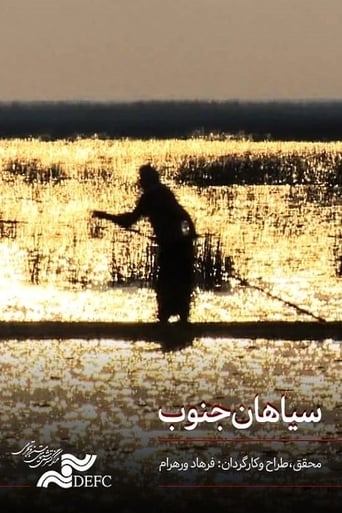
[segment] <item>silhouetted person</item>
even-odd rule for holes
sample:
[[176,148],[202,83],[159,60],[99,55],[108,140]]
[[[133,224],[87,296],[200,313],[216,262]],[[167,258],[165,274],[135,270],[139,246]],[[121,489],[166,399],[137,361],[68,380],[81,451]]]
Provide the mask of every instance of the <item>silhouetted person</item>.
[[187,322],[190,311],[191,294],[193,287],[194,261],[194,240],[196,236],[195,226],[190,216],[184,208],[180,205],[172,191],[165,185],[161,183],[158,172],[149,163],[140,167],[139,172],[140,178],[139,183],[143,191],[141,196],[132,212],[115,215],[100,211],[93,211],[94,216],[110,220],[127,229],[142,217],[147,217],[152,225],[158,245],[158,274],[156,288],[158,307],[158,317],[161,322],[167,322],[171,315],[179,315],[181,321]]

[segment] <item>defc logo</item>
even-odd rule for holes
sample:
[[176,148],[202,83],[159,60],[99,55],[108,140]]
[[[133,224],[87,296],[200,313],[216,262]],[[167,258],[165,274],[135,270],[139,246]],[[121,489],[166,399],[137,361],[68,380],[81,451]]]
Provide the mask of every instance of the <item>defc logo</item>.
[[36,487],[46,488],[51,484],[56,485],[62,488],[92,488],[103,487],[108,488],[112,486],[110,475],[92,474],[85,474],[94,464],[97,458],[96,455],[86,454],[84,458],[80,459],[71,454],[67,453],[63,454],[61,449],[51,449],[47,446],[37,445],[32,441],[27,444],[18,452],[11,454],[16,455],[22,455],[24,462],[28,464],[30,468],[36,468],[40,467],[51,466],[60,460],[61,462],[61,471],[49,470],[39,477]]
[[79,459],[71,454],[63,454],[61,457],[61,474],[53,470],[45,472],[40,478],[37,483],[37,487],[47,487],[52,483],[64,488],[79,487],[96,487],[100,486],[109,487],[111,486],[111,476],[107,475],[104,476],[100,475],[81,475],[77,474],[73,475],[73,470],[80,472],[85,472],[92,467],[97,457],[96,455],[91,455],[87,454],[83,459]]

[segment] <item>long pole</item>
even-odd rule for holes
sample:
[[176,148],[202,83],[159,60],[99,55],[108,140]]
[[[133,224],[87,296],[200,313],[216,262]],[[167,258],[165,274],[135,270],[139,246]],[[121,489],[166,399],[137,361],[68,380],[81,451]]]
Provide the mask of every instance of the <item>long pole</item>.
[[[266,289],[255,284],[250,283],[247,279],[243,278],[234,272],[231,277],[239,281],[242,286],[246,286],[259,291],[271,298],[281,302],[286,305],[297,310],[300,313],[311,316],[313,318],[322,323],[324,323],[327,321],[325,319],[312,313],[312,312],[290,301],[284,299],[280,297],[273,294]],[[141,232],[140,230],[132,228],[126,228],[126,230],[137,234],[143,237],[147,237],[151,240],[155,240],[154,236],[149,236]]]
[[240,282],[242,286],[246,286],[259,291],[271,298],[279,301],[295,309],[299,312],[310,316],[320,322],[325,324],[326,320],[325,319],[312,313],[312,312],[304,308],[303,308],[292,302],[284,299],[280,297],[273,294],[266,289],[255,284],[250,283],[247,279],[243,278],[238,275],[234,273],[232,277]]

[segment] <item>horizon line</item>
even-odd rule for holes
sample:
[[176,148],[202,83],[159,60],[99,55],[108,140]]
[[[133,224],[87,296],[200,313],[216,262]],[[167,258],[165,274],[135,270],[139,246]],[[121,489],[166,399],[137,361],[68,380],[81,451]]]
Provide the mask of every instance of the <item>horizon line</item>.
[[152,98],[146,99],[142,98],[130,99],[84,99],[80,98],[70,99],[36,99],[28,100],[15,99],[9,100],[0,100],[0,105],[23,105],[66,104],[93,104],[97,105],[140,104],[172,104],[176,103],[191,104],[279,104],[327,104],[342,103],[342,98],[312,98],[287,98],[250,99],[226,98],[228,99],[200,98]]

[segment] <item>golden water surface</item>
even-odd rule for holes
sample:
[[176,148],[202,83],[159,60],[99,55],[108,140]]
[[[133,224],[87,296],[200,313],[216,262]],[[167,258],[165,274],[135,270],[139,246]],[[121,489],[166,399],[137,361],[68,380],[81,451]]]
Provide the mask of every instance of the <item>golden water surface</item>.
[[[337,270],[341,253],[341,196],[335,193],[328,199],[319,186],[248,186],[240,185],[202,188],[176,184],[174,177],[180,163],[194,156],[213,157],[233,153],[256,152],[286,154],[294,150],[305,155],[323,149],[333,152],[342,151],[341,143],[326,145],[303,143],[255,143],[248,141],[102,141],[92,140],[47,142],[28,140],[2,141],[0,145],[1,193],[1,220],[16,221],[16,236],[4,233],[0,241],[0,292],[1,320],[61,320],[150,321],[155,319],[155,298],[152,290],[134,283],[126,287],[109,286],[114,256],[123,273],[132,265],[143,265],[148,241],[145,237],[104,224],[98,237],[90,236],[90,213],[93,208],[119,213],[133,207],[139,192],[136,186],[137,167],[149,160],[162,170],[162,179],[170,186],[193,217],[200,234],[211,233],[221,240],[223,254],[232,258],[236,272],[250,282],[307,310],[307,315],[231,278],[220,290],[196,290],[191,315],[192,321],[311,320],[310,312],[327,320],[341,320],[342,282]],[[127,342],[116,340],[6,340],[0,344],[1,433],[0,446],[6,454],[19,450],[29,439],[82,456],[85,452],[98,454],[98,467],[108,474],[120,468],[119,479],[154,482],[180,481],[179,476],[162,475],[157,471],[161,461],[167,457],[184,461],[200,456],[205,459],[254,454],[265,458],[274,453],[289,458],[311,458],[321,462],[323,469],[310,480],[340,482],[342,425],[341,379],[342,359],[341,341],[288,341],[284,333],[284,340],[195,339],[191,345],[177,351],[164,352],[159,343]],[[254,425],[251,429],[239,432],[228,422],[220,433],[215,425],[200,426],[189,434],[181,424],[172,432],[158,419],[158,408],[178,412],[181,406],[219,403],[233,409],[242,404],[251,405],[257,393],[263,403],[279,404],[282,392],[286,394],[290,409],[302,410],[322,407],[322,419],[318,424],[301,425],[294,434],[283,423]],[[36,172],[54,165],[64,173],[61,182],[28,180],[28,165]],[[195,477],[200,482],[231,482],[229,476],[207,474]],[[218,443],[219,438],[272,439],[276,442]],[[164,437],[189,437],[189,443],[166,443]],[[149,224],[143,221],[137,226],[143,234],[151,235]],[[22,174],[11,172],[15,162],[22,162],[25,170]],[[195,436],[210,439],[206,442],[190,442]],[[312,443],[295,441],[301,438],[312,438]],[[291,438],[287,444],[275,440]],[[325,437],[330,443],[319,443]]]

